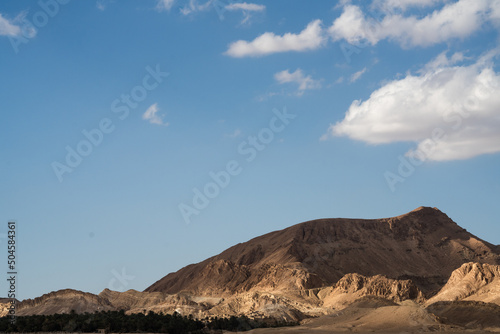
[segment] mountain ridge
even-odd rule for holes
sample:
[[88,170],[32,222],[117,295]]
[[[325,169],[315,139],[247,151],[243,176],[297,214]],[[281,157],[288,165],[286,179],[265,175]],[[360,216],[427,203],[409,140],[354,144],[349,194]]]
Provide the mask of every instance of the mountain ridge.
[[[353,273],[369,276],[380,274],[395,279],[407,276],[425,277],[430,276],[437,276],[437,280],[446,280],[453,271],[464,263],[474,261],[482,263],[500,264],[496,246],[474,236],[456,224],[445,214],[435,208],[420,207],[408,213],[391,218],[373,219],[348,219],[338,218],[313,220],[297,224],[279,231],[274,231],[233,246],[220,253],[201,262],[187,266],[174,273],[170,273],[147,288],[146,292],[158,292],[177,293],[182,291],[210,295],[231,294],[256,288],[285,289],[305,289],[333,285],[346,274]],[[434,293],[437,287],[426,287],[421,284],[420,288],[426,293]],[[263,286],[265,280],[272,281],[267,288]]]

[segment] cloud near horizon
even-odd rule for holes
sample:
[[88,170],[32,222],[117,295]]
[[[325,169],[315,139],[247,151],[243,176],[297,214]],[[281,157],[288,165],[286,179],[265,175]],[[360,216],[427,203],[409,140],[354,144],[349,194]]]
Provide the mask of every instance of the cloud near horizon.
[[405,78],[387,83],[373,92],[366,101],[354,100],[348,110],[344,119],[330,126],[326,134],[322,136],[322,140],[335,136],[344,136],[371,144],[384,144],[398,142],[416,142],[417,147],[408,151],[406,155],[421,158],[423,152],[424,160],[438,161],[468,159],[479,155],[500,152],[500,74],[493,69],[493,59],[499,55],[499,50],[494,50],[481,57],[474,64],[458,66],[454,64],[464,59],[462,55],[457,54],[449,58],[442,54],[430,62],[416,75],[408,74]]
[[259,36],[250,42],[242,40],[237,41],[230,44],[228,49],[225,53],[226,55],[237,58],[248,57],[255,57],[290,51],[301,52],[313,50],[320,48],[325,44],[327,39],[323,31],[321,20],[314,20],[307,25],[307,27],[298,34],[286,33],[281,36],[271,32],[267,32]]

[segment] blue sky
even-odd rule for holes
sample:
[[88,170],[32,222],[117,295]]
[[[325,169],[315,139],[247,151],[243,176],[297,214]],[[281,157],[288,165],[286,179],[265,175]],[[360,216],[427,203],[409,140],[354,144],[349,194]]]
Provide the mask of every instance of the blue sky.
[[[500,86],[498,38],[500,11],[499,0],[473,0],[273,1],[268,3],[227,1],[165,0],[130,1],[24,0],[0,3],[0,109],[1,113],[0,214],[6,234],[8,220],[18,221],[18,295],[22,300],[67,287],[97,293],[105,288],[142,290],[168,273],[213,255],[232,245],[307,220],[327,217],[380,218],[402,214],[423,205],[439,208],[467,230],[495,244],[500,244],[497,208],[500,197]],[[5,234],[0,235],[1,244],[6,245]]]

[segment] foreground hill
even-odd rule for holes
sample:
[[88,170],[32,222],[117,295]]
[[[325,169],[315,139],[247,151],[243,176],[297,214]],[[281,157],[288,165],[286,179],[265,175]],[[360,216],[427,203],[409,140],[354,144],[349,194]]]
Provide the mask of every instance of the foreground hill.
[[456,224],[445,214],[435,208],[421,207],[412,212],[392,218],[367,220],[363,219],[321,219],[298,224],[280,231],[275,231],[234,246],[221,253],[202,262],[190,265],[164,277],[149,287],[144,291],[174,293],[187,292],[199,295],[230,295],[252,290],[266,291],[308,289],[334,285],[340,278],[349,273],[356,273],[367,276],[383,275],[393,279],[411,278],[425,294],[432,294],[445,283],[453,270],[468,262],[500,264],[500,257],[495,246],[478,238]]
[[92,313],[98,311],[107,311],[115,309],[109,301],[91,293],[88,293],[71,289],[65,289],[49,293],[37,298],[24,300],[20,303],[17,304],[16,315],[46,315],[58,313],[69,313],[73,310],[78,313],[83,313],[87,312]]

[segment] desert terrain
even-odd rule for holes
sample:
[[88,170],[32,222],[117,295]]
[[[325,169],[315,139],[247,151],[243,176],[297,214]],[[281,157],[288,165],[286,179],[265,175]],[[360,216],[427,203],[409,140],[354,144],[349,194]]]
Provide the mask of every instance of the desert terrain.
[[[500,248],[476,237],[465,230],[436,208],[421,207],[411,212],[397,217],[370,220],[352,219],[324,219],[306,222],[264,235],[234,246],[200,263],[188,265],[177,272],[168,274],[142,292],[133,290],[119,292],[106,289],[97,295],[70,289],[61,290],[19,302],[17,315],[68,313],[73,310],[78,313],[114,310],[124,310],[128,313],[154,312],[177,313],[202,319],[209,317],[224,317],[244,315],[256,319],[272,319],[282,322],[300,322],[300,326],[252,330],[251,333],[337,333],[352,332],[415,333],[441,331],[472,333],[487,332],[500,332]],[[6,315],[8,304],[3,300],[0,304],[2,315]]]

